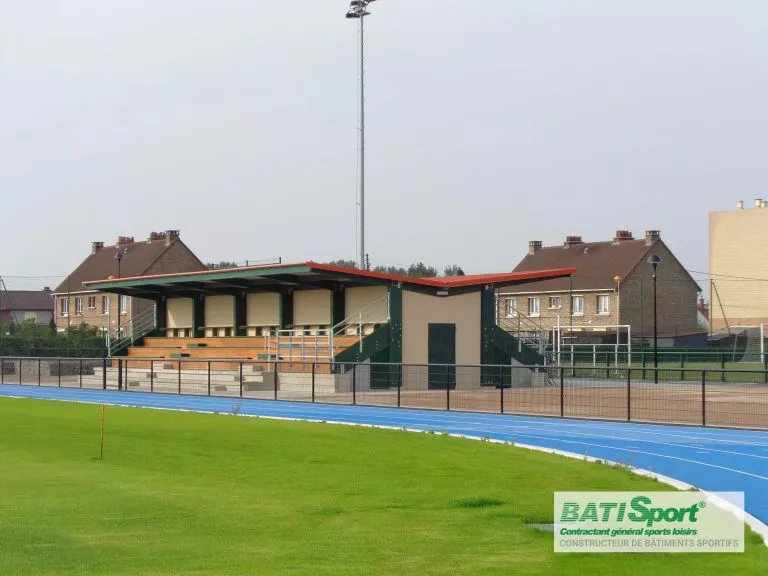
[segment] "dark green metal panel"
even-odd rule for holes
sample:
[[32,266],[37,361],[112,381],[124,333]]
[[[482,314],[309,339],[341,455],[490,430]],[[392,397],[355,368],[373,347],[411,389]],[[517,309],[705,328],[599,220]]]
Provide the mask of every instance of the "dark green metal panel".
[[280,299],[280,328],[283,329],[293,325],[294,317],[293,293],[282,293]]
[[456,382],[456,325],[451,323],[429,323],[428,328],[428,389],[445,389],[447,385],[454,389]]
[[247,293],[242,292],[235,295],[234,318],[234,324],[235,328],[234,332],[235,336],[245,336],[247,331],[246,327],[247,321]]
[[205,337],[205,326],[206,322],[205,315],[205,298],[202,294],[193,299],[193,337]]
[[520,344],[518,338],[506,332],[498,326],[494,326],[494,342],[496,349],[497,359],[500,351],[510,356],[510,362],[512,357],[525,366],[544,365],[544,357],[534,348],[525,344]]
[[[485,366],[499,363],[495,356],[494,335],[494,329],[496,326],[496,300],[495,289],[492,287],[485,287],[481,293],[481,364]],[[482,378],[483,382],[493,382],[495,374],[492,369],[482,368]]]
[[337,354],[334,360],[341,363],[356,363],[371,359],[375,356],[381,358],[380,354],[388,349],[390,344],[390,328],[386,325],[382,325],[375,330],[370,334],[364,337],[362,343],[362,350],[358,343]]
[[156,301],[156,330],[164,335],[167,328],[167,301],[165,298],[161,298]]
[[332,326],[336,326],[345,320],[346,316],[345,303],[345,291],[341,288],[334,288],[331,300],[331,320]]
[[403,288],[398,285],[394,285],[389,288],[389,354],[389,362],[394,363],[402,363],[403,308]]

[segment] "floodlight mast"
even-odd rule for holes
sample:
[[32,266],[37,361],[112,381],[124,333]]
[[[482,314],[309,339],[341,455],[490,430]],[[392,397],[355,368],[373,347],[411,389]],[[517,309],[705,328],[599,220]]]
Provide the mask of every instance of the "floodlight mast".
[[359,146],[360,162],[359,175],[359,227],[359,269],[366,269],[365,234],[365,99],[364,92],[365,88],[364,77],[364,18],[371,14],[367,9],[368,5],[375,0],[352,0],[345,18],[359,20],[360,40],[360,102],[359,135],[360,141]]

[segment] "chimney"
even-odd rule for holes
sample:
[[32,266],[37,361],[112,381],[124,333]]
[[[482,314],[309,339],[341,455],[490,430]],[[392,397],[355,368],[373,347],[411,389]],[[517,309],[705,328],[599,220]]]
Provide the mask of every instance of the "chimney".
[[179,237],[179,230],[167,230],[165,233],[165,240],[166,246],[170,246],[171,243]]
[[763,199],[761,206],[763,208],[764,208],[768,207],[768,201],[764,200]]
[[630,240],[634,239],[631,231],[625,230],[617,230],[614,239],[614,243],[617,244],[623,241]]
[[529,249],[528,254],[531,255],[535,254],[538,250],[542,248],[542,241],[529,241]]
[[743,200],[738,200],[737,203],[737,209],[742,209],[744,208],[744,204]]
[[92,254],[95,254],[99,249],[103,248],[104,244],[103,242],[92,242],[91,245],[92,250]]
[[119,236],[117,240],[117,245],[120,246],[134,243],[134,237],[124,236]]
[[755,200],[755,207],[762,207],[763,203],[763,200],[759,198]]
[[569,246],[581,244],[583,243],[582,236],[567,236],[564,244],[564,248],[568,248]]
[[645,232],[646,246],[650,246],[655,242],[660,239],[660,231],[656,230],[650,230]]
[[49,293],[51,292],[51,288],[49,286],[45,286],[43,289],[44,294],[45,293]]

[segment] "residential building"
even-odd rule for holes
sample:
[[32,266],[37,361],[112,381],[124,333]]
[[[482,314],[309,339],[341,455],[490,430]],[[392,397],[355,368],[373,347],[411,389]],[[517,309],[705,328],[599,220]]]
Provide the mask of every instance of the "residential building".
[[162,232],[152,232],[146,241],[135,241],[134,237],[120,236],[114,246],[104,246],[104,242],[92,242],[90,255],[55,289],[55,323],[58,331],[65,331],[68,327],[85,324],[116,335],[119,326],[122,330],[134,319],[154,306],[154,301],[135,298],[126,295],[104,294],[87,288],[83,282],[104,279],[199,271],[206,270],[205,266],[180,238],[178,229]]
[[647,261],[652,254],[662,257],[657,272],[658,333],[668,335],[684,335],[699,331],[697,301],[700,288],[655,230],[647,231],[644,238],[635,239],[630,231],[618,230],[612,241],[584,242],[581,236],[569,236],[562,245],[544,247],[540,241],[530,241],[527,254],[513,271],[518,272],[541,269],[573,268],[577,271],[569,278],[554,278],[526,284],[523,290],[512,288],[499,291],[498,316],[510,325],[526,322],[550,333],[559,326],[561,331],[570,333],[572,338],[590,335],[598,340],[609,334],[630,334],[634,337],[653,335],[653,269]]
[[739,201],[735,210],[710,212],[709,224],[710,319],[712,332],[730,331],[734,328],[755,327],[768,323],[768,225],[768,201],[756,199],[752,208],[745,208],[743,201]]
[[47,325],[52,322],[54,310],[54,300],[50,287],[45,287],[42,291],[20,290],[7,290],[0,291],[0,324],[20,324],[26,321],[32,321],[38,324]]

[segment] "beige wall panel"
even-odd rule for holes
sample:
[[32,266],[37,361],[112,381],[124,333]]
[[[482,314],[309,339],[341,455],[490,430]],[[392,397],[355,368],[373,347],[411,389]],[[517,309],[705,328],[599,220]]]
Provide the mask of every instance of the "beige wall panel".
[[305,290],[293,292],[294,304],[294,325],[298,326],[309,325],[326,325],[330,324],[331,291],[327,290]]
[[748,201],[745,209],[711,213],[709,222],[710,242],[709,250],[710,272],[714,287],[710,299],[710,310],[713,329],[722,330],[727,325],[755,325],[768,322],[768,292],[765,280],[768,276],[768,208],[751,207]]
[[405,290],[403,294],[403,363],[408,364],[426,364],[428,359],[428,323],[456,323],[456,364],[471,365],[480,365],[481,339],[481,297],[479,292],[449,297],[431,296]]
[[172,298],[167,300],[167,328],[193,328],[193,300],[190,298]]
[[246,322],[248,326],[278,326],[280,322],[280,294],[276,293],[253,293],[247,295],[247,318]]
[[215,296],[206,296],[205,301],[205,325],[211,327],[234,327],[234,314],[235,300],[234,296],[228,295],[217,295]]
[[362,322],[371,324],[386,323],[388,312],[387,289],[385,286],[363,287],[348,288],[345,292],[345,313],[347,318],[358,320],[358,315],[362,310]]

